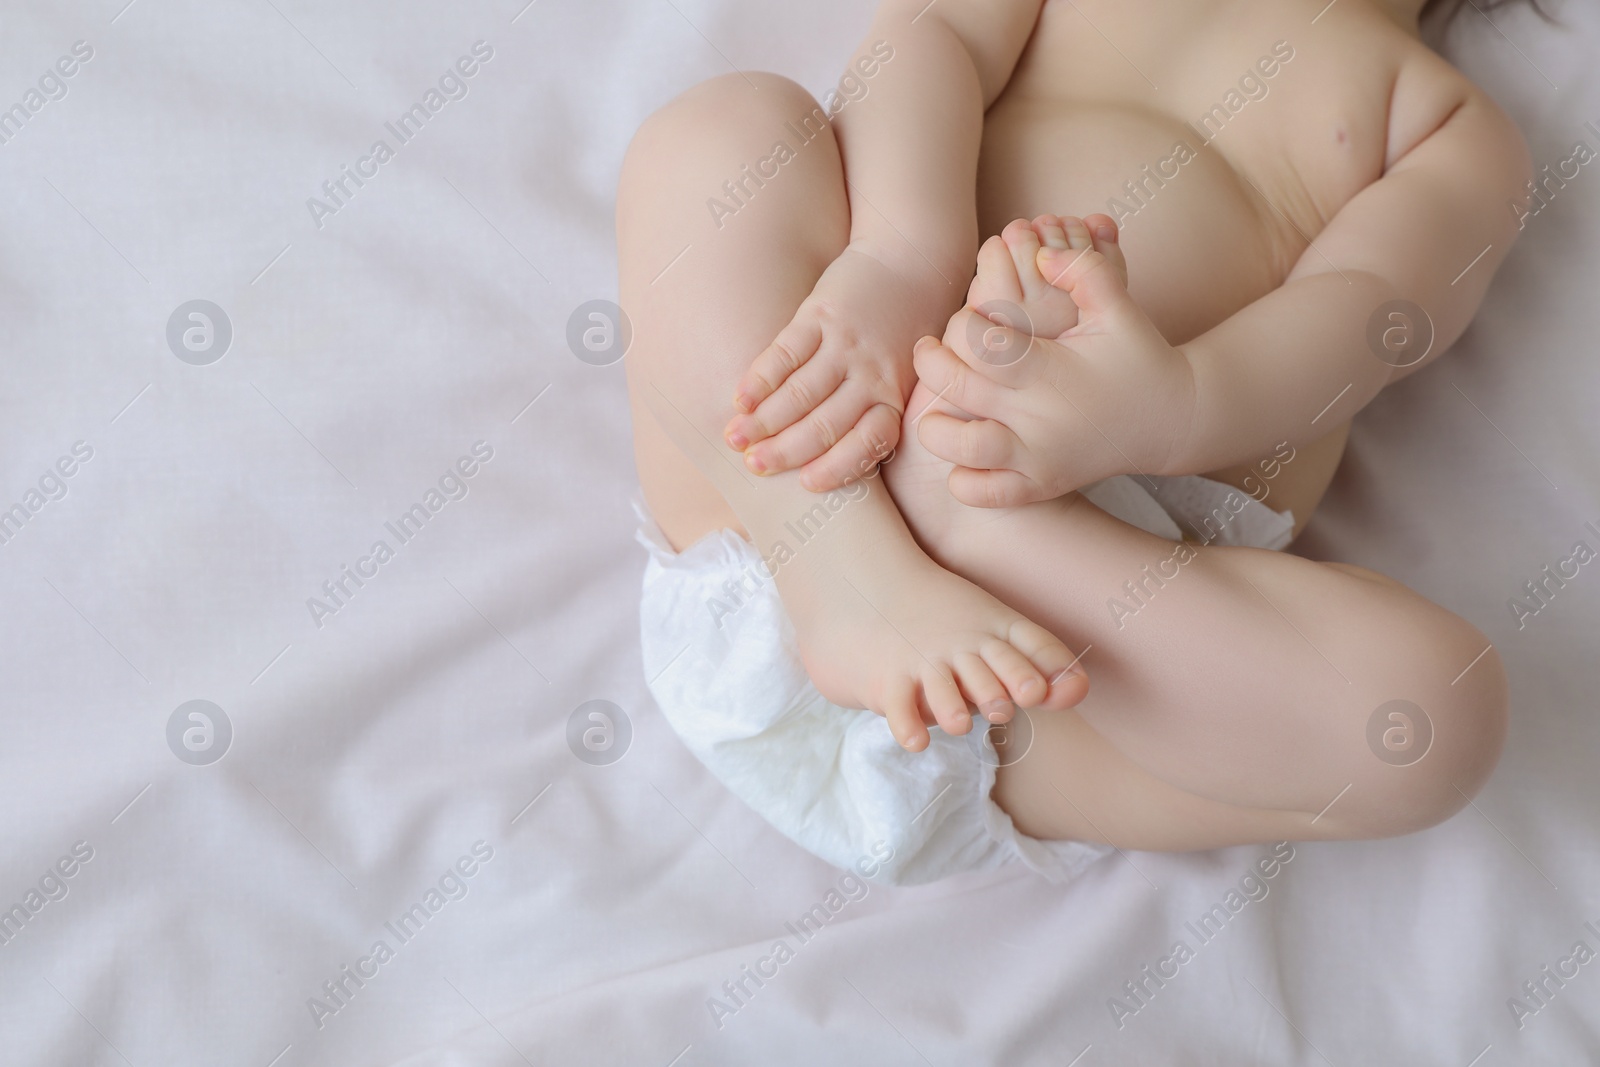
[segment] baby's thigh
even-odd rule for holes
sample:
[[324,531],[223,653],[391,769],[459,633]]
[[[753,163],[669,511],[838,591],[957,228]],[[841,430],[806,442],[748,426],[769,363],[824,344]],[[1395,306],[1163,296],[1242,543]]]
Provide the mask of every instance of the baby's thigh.
[[[1329,819],[1314,822],[1306,813],[1238,805],[1195,795],[1157,777],[1124,755],[1075,712],[1028,712],[1032,727],[1026,740],[1014,724],[1012,745],[996,745],[1002,760],[991,796],[1022,833],[1043,840],[1075,840],[1145,851],[1195,851],[1245,844],[1355,836]],[[1247,776],[1248,767],[1217,767],[1219,777]]]
[[[682,549],[708,531],[740,525],[701,465],[708,463],[739,465],[739,456],[721,440],[723,424],[736,413],[731,400],[737,378],[787,323],[823,271],[849,241],[850,213],[839,150],[817,102],[797,84],[775,75],[749,72],[715,78],[692,88],[651,116],[633,139],[619,184],[617,223],[620,300],[631,322],[632,344],[626,356],[638,475],[649,510],[674,545]],[[686,421],[694,431],[685,445],[662,427],[661,418]],[[793,152],[774,162],[775,140],[796,141]],[[690,446],[701,448],[695,459],[683,450]],[[801,145],[795,128],[809,138]]]

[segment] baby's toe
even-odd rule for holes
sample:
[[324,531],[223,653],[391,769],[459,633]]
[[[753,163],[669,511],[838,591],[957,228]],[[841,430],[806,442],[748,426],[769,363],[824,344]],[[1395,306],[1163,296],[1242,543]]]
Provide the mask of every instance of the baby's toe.
[[1025,295],[1031,298],[1046,287],[1037,267],[1037,256],[1041,246],[1040,237],[1029,222],[1020,219],[1012,222],[1002,231],[1002,236],[1010,253],[1016,273]]
[[[1072,247],[1062,219],[1052,215],[1042,215],[1031,221],[1018,219],[1007,225],[1001,235],[1010,257],[1012,270],[1022,294],[1022,308],[1029,320],[1028,332],[1034,336],[1054,338],[1075,326],[1078,320],[1076,305],[1053,286],[1041,271],[1038,255],[1042,249],[1066,251]],[[1081,220],[1071,220],[1081,227]]]
[[1000,235],[1007,246],[1015,249],[1020,243],[1031,242],[1031,248],[1037,249],[1039,240],[1032,224],[1027,220],[1018,218],[1005,225]]
[[954,735],[963,735],[971,729],[972,721],[968,706],[951,674],[931,668],[923,670],[922,681],[923,698],[939,726],[947,733]]
[[1041,707],[1048,710],[1066,710],[1076,706],[1084,700],[1089,690],[1089,680],[1086,674],[1079,673],[1075,670],[1062,670],[1051,677],[1048,697],[1042,702]]
[[955,663],[957,678],[966,697],[989,722],[1002,722],[1010,719],[1015,707],[1005,688],[988,665],[975,653],[967,652],[956,656]]
[[878,710],[883,714],[896,741],[909,751],[919,752],[927,747],[930,737],[917,705],[916,687],[907,677],[892,684],[885,696],[882,707]]
[[1062,221],[1067,241],[1067,247],[1078,252],[1095,246],[1092,232],[1084,220],[1074,216],[1064,216]]
[[977,268],[969,290],[968,301],[972,307],[981,307],[992,302],[1016,304],[1024,300],[1024,292],[1010,248],[1001,236],[990,237],[981,247],[977,259]]
[[1079,703],[1088,693],[1088,678],[1078,661],[1080,657],[1072,653],[1065,644],[1048,631],[1034,623],[1024,620],[1013,626],[1009,636],[1012,644],[1025,654],[1031,663],[1048,681],[1048,692],[1035,706],[1062,711]]
[[1128,279],[1128,268],[1121,244],[1119,230],[1114,220],[1108,215],[1099,214],[1090,216],[1084,220],[1093,235],[1093,247],[1103,255],[1117,271],[1125,285]]
[[984,644],[980,650],[980,655],[1003,684],[1013,702],[1022,707],[1036,707],[1047,698],[1049,689],[1047,679],[1034,665],[1029,657],[1008,642],[996,640]]
[[1069,246],[1067,237],[1061,218],[1054,215],[1042,215],[1034,219],[1033,226],[1043,246],[1060,250],[1066,250]]

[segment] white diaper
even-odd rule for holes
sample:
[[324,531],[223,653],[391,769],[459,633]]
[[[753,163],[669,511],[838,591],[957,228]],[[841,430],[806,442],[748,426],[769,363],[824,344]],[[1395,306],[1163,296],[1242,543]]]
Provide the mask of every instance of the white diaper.
[[[725,786],[790,839],[836,867],[849,868],[864,860],[889,884],[924,884],[964,871],[993,869],[1018,860],[1053,881],[1067,880],[1110,850],[1104,846],[1034,839],[1018,832],[1007,814],[990,799],[998,760],[982,719],[965,738],[931,730],[931,745],[921,753],[908,753],[896,743],[882,718],[870,712],[833,705],[814,689],[800,661],[790,620],[754,546],[727,529],[709,534],[677,554],[638,501],[639,539],[650,551],[641,602],[643,662],[651,693],[684,743]],[[1289,542],[1294,520],[1224,484],[1197,477],[1137,479],[1116,476],[1082,491],[1093,503],[1122,520],[1169,539],[1280,549]]]

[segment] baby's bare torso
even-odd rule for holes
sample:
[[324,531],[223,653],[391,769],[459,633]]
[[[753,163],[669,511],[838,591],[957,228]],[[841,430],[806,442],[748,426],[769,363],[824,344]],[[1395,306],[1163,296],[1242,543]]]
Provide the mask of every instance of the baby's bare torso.
[[[1050,0],[1009,84],[986,116],[977,204],[983,234],[995,233],[1012,219],[1047,213],[1112,215],[1122,226],[1133,296],[1174,344],[1188,341],[1280,285],[1336,212],[1442,121],[1469,85],[1461,75],[1365,0],[1342,0],[1313,24],[1319,6],[1267,0]],[[1343,447],[1342,427],[1321,447],[1303,448],[1274,505],[1324,489]],[[1217,474],[1238,485],[1249,468]]]

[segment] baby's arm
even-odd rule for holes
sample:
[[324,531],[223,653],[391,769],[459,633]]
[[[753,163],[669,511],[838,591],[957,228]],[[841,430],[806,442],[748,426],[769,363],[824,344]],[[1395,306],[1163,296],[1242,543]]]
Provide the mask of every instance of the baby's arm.
[[[1527,151],[1516,128],[1492,103],[1458,77],[1441,82],[1434,67],[1414,90],[1402,73],[1390,115],[1390,155],[1384,176],[1355,195],[1315,239],[1283,285],[1183,346],[1172,346],[1126,292],[1112,220],[1100,217],[1092,249],[1087,232],[1068,243],[1062,235],[1044,245],[1025,221],[1013,223],[980,254],[977,288],[1013,287],[1026,319],[1019,328],[968,305],[951,318],[941,344],[919,344],[915,362],[923,383],[972,417],[930,414],[920,421],[919,436],[929,451],[958,465],[950,479],[951,493],[971,506],[1002,507],[1051,498],[1115,474],[1197,474],[1251,461],[1281,445],[1307,444],[1345,422],[1386,384],[1418,368],[1454,342],[1467,325],[1516,232],[1518,219],[1507,206],[1528,181]],[[1035,291],[1047,285],[1068,292],[1079,308],[1078,324],[1062,333],[1028,337],[1042,320]]]
[[[1473,86],[1453,79],[1442,86],[1434,69],[1404,69],[1394,91],[1385,175],[1348,201],[1306,251],[1283,285],[1182,347],[1195,381],[1192,422],[1173,450],[1164,473],[1199,473],[1253,460],[1284,441],[1297,445],[1321,436],[1365,406],[1383,387],[1419,368],[1454,342],[1466,328],[1519,227],[1507,205],[1523,194],[1531,169],[1525,144],[1511,120]],[[1431,347],[1422,355],[1428,324],[1401,310],[1399,319],[1380,313],[1382,306],[1399,299],[1416,303],[1431,320]],[[1369,342],[1369,323],[1375,326],[1381,359]]]
[[941,326],[964,295],[977,245],[975,182],[983,112],[1005,85],[1038,16],[1041,0],[983,3],[978,0],[885,0],[846,75],[833,127],[843,157],[851,215],[850,246],[825,273],[791,322],[755,361],[738,387],[738,414],[724,434],[755,472],[769,474],[806,465],[801,480],[811,490],[827,490],[869,471],[896,444],[903,407],[915,381],[910,355],[914,339]]

